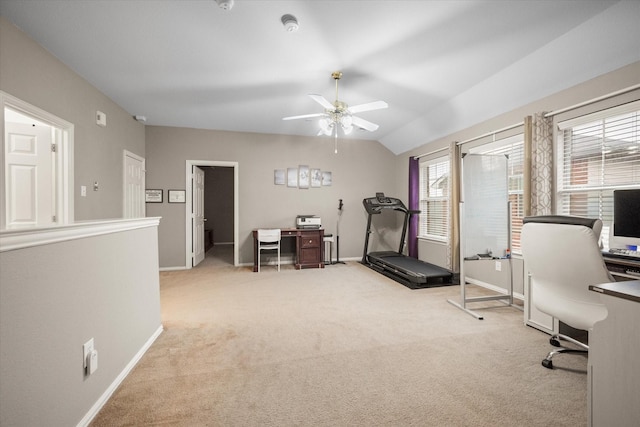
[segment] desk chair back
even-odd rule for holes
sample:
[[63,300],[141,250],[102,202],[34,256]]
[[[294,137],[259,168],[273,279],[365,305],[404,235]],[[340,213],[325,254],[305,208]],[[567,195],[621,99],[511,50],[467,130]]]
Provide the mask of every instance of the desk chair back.
[[277,270],[280,271],[280,253],[281,229],[258,229],[257,232],[258,256],[258,272],[260,272],[261,257],[260,256],[263,250],[277,250]]
[[[530,276],[531,299],[534,305],[541,311],[576,329],[591,330],[594,324],[607,316],[607,309],[601,301],[599,295],[589,290],[588,286],[615,281],[606,268],[599,245],[599,235],[602,225],[601,220],[577,217],[559,216],[539,216],[524,218],[521,239],[521,247],[526,269]],[[574,340],[557,333],[551,340],[552,345],[559,346],[558,339]],[[551,353],[543,363],[545,367],[552,368]]]

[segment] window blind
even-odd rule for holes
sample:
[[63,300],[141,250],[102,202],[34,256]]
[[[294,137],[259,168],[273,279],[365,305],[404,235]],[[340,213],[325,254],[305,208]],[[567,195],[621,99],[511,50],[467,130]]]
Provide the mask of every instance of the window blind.
[[448,157],[441,157],[420,163],[420,194],[419,237],[427,238],[444,241],[447,241],[449,232],[449,174],[450,166]]
[[560,150],[562,161],[562,167],[559,175],[558,192],[559,209],[561,214],[600,218],[604,225],[602,235],[605,246],[608,247],[608,229],[613,219],[613,190],[623,188],[640,188],[640,102],[636,102],[558,124],[560,131]]

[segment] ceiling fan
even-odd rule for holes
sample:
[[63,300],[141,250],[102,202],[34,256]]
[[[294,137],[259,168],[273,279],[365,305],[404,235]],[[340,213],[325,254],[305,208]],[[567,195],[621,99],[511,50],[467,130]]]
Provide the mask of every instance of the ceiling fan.
[[338,82],[342,76],[342,72],[336,71],[330,74],[335,81],[335,100],[332,104],[321,95],[317,94],[309,94],[310,97],[324,108],[324,112],[294,116],[284,117],[283,120],[307,119],[317,117],[321,118],[319,122],[321,128],[317,135],[325,135],[329,136],[335,133],[337,139],[338,127],[341,127],[344,133],[348,135],[352,131],[354,126],[371,132],[376,131],[379,127],[378,125],[354,115],[363,112],[387,108],[388,104],[383,101],[375,101],[350,107],[344,102],[339,100],[338,95]]

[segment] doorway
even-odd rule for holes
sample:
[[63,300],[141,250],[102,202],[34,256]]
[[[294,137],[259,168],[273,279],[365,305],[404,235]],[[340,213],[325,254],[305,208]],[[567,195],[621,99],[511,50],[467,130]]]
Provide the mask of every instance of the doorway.
[[4,185],[0,186],[0,229],[31,227],[43,227],[73,222],[73,136],[74,126],[70,123],[4,92],[0,91],[0,105],[2,116],[0,123],[0,132],[2,136],[2,155],[0,175],[6,178]]
[[[233,219],[233,224],[231,236],[232,241],[224,243],[230,243],[233,248],[233,266],[239,266],[238,243],[238,163],[236,162],[197,160],[186,160],[186,166],[185,195],[186,199],[185,208],[185,233],[186,237],[185,252],[185,268],[190,269],[198,263],[193,261],[197,251],[194,250],[194,243],[198,243],[200,237],[204,240],[209,237],[200,236],[201,231],[197,230],[198,234],[194,239],[194,207],[194,203],[198,202],[193,198],[194,187],[193,169],[196,167],[206,171],[211,168],[227,168],[232,169],[233,178],[231,191],[233,195],[233,201],[231,206],[223,209],[232,210],[232,213],[224,211],[224,215],[232,215]],[[211,224],[203,228],[213,228],[213,218],[207,218],[207,223]],[[217,235],[215,229],[206,231],[213,236]],[[205,185],[205,190],[204,203],[207,204],[207,191]],[[202,233],[206,232],[202,229]]]

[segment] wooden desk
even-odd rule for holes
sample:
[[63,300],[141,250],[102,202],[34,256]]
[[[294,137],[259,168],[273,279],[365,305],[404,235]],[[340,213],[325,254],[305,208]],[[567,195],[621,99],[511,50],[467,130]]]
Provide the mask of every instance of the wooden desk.
[[602,426],[635,427],[640,419],[640,405],[638,405],[640,394],[640,371],[638,367],[638,355],[640,351],[640,335],[637,328],[640,323],[640,280],[608,283],[589,287],[589,289],[602,295],[602,300],[608,310],[608,317],[596,323],[589,336],[588,381],[588,425],[598,427]]
[[[324,246],[323,242],[324,236],[324,229],[309,229],[283,228],[281,231],[281,238],[295,238],[296,245],[295,258],[295,269],[310,268],[324,268]],[[257,267],[258,256],[257,229],[253,230],[254,252],[254,264],[253,271],[258,272],[258,265]]]

